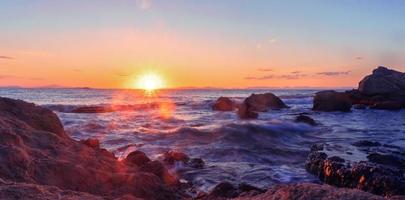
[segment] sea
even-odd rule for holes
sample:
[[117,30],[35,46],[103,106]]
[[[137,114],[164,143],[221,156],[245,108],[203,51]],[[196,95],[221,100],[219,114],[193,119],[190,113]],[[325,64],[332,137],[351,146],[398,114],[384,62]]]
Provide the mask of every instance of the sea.
[[[303,182],[318,182],[317,178],[305,171],[305,163],[312,144],[319,143],[329,144],[329,154],[356,161],[367,160],[367,154],[357,149],[352,144],[357,141],[365,140],[374,141],[405,149],[405,110],[397,111],[390,111],[366,109],[347,112],[317,112],[311,110],[314,94],[320,90],[304,89],[194,89],[163,90],[152,92],[137,90],[97,89],[81,88],[73,89],[45,89],[1,88],[0,96],[24,100],[53,110],[60,118],[67,133],[76,140],[84,140],[90,138],[98,139],[102,147],[114,153],[120,159],[124,159],[131,151],[138,150],[145,152],[152,159],[160,159],[163,153],[172,150],[184,152],[192,158],[202,158],[206,165],[199,169],[193,168],[177,163],[170,171],[184,181],[191,183],[201,191],[208,191],[220,182],[245,183],[262,188],[267,188],[275,184]],[[272,92],[281,98],[289,107],[288,109],[272,110],[260,114],[258,120],[240,120],[235,112],[223,112],[213,111],[211,107],[217,98],[224,96],[240,102],[253,93],[258,94]],[[295,117],[303,112],[318,122],[317,127],[294,122]],[[114,108],[101,113],[76,113],[72,111],[88,106],[100,108]]]

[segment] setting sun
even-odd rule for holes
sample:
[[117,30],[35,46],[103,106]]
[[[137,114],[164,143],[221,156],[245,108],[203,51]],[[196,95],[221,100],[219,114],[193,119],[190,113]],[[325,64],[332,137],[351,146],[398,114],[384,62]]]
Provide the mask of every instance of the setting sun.
[[141,89],[148,91],[152,91],[154,90],[163,88],[164,84],[162,79],[158,74],[150,73],[149,74],[145,74],[138,77],[137,83],[135,87]]

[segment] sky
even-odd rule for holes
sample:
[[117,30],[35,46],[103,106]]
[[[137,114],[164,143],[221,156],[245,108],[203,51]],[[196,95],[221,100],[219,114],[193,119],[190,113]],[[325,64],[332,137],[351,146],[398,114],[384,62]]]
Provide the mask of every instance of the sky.
[[78,1],[66,0],[0,0],[0,86],[45,87],[55,87],[133,88],[137,79],[144,74],[155,74],[162,78],[165,87],[208,87],[231,88],[260,87],[356,87],[361,78],[371,73],[372,69],[382,65],[401,71],[405,70],[405,0],[309,0],[305,1],[279,0],[85,0]]

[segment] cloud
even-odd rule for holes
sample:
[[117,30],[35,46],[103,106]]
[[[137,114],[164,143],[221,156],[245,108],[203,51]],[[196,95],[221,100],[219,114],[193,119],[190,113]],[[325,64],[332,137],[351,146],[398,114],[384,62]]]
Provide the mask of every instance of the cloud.
[[351,73],[351,71],[329,71],[325,72],[321,72],[317,73],[318,75],[333,76],[347,75]]
[[0,79],[5,79],[12,78],[12,76],[6,75],[0,75]]
[[273,38],[272,38],[267,41],[271,44],[275,44],[273,43],[277,42],[277,39]]
[[302,72],[300,71],[295,71],[291,72],[291,74],[300,74]]
[[137,7],[141,9],[142,10],[149,10],[151,8],[152,4],[152,0],[136,0],[136,3]]
[[365,58],[361,56],[358,56],[354,58],[357,60],[363,60]]
[[5,56],[0,56],[0,59],[15,59],[13,57]]
[[284,74],[282,75],[269,75],[261,76],[255,77],[257,76],[250,76],[244,78],[247,80],[261,80],[278,79],[282,79],[293,80],[308,76],[305,74]]
[[258,68],[257,71],[266,72],[270,72],[274,70],[270,68],[269,68]]

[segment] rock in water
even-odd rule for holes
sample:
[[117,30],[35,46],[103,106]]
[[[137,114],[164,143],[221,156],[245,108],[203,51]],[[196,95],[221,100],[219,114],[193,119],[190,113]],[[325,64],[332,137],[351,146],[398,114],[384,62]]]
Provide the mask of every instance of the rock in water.
[[277,109],[288,108],[288,107],[280,98],[275,95],[271,93],[267,93],[263,94],[253,94],[244,100],[238,111],[238,114],[240,118],[245,119],[255,119],[259,116],[257,112],[265,112],[269,110],[270,109]]
[[[35,185],[46,185],[58,187],[62,190],[69,190],[88,193],[109,198],[115,198],[127,194],[146,199],[175,199],[175,194],[168,189],[164,179],[150,172],[143,171],[132,165],[128,165],[124,162],[118,161],[116,157],[105,149],[101,149],[96,141],[79,142],[72,139],[64,132],[63,127],[55,114],[48,110],[23,101],[4,98],[0,98],[0,178],[10,182],[24,183]],[[25,200],[30,197],[20,197]],[[21,191],[25,187],[20,186]]]
[[403,73],[381,66],[375,69],[371,75],[365,77],[359,84],[359,91],[364,94],[369,96],[376,95],[386,95],[397,94],[402,93],[400,94],[405,94],[405,73]]
[[245,98],[244,104],[248,104],[251,111],[258,112],[265,112],[269,110],[270,109],[278,109],[287,108],[287,105],[278,97],[272,93],[267,93],[263,94],[253,94],[246,99]]
[[310,125],[313,126],[317,125],[317,122],[316,124],[315,120],[308,116],[300,114],[300,115],[295,118],[295,122],[300,123],[305,123]]
[[235,105],[233,101],[230,98],[226,97],[222,97],[218,98],[214,104],[213,103],[212,109],[216,111],[233,111],[235,109]]
[[316,93],[313,101],[313,110],[320,111],[342,111],[347,112],[351,110],[352,102],[348,95],[346,93],[338,92],[332,90],[329,90],[325,91],[321,91]]

